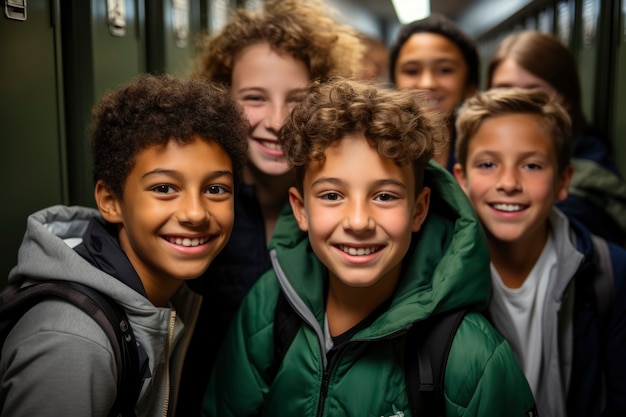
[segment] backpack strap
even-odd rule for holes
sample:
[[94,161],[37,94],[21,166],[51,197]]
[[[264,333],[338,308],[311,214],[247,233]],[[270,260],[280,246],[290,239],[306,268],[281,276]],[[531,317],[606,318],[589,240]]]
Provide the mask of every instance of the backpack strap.
[[598,320],[601,331],[606,331],[608,326],[608,317],[614,301],[614,276],[610,253],[606,240],[594,235],[591,235],[594,248],[594,263],[596,267],[596,272],[593,284],[594,290],[596,311],[598,315]]
[[272,362],[268,370],[268,374],[270,381],[274,379],[282,362],[284,357],[295,337],[302,323],[301,317],[293,310],[281,289],[279,293],[274,316],[274,330],[273,334],[274,342],[274,350]]
[[[609,342],[609,318],[615,298],[614,289],[614,275],[609,248],[606,240],[592,234],[591,236],[594,248],[594,253],[593,260],[595,268],[595,273],[593,282],[593,286],[595,301],[595,308],[598,319],[599,341],[601,352],[605,351]],[[608,365],[606,361],[606,356],[603,352],[601,355],[601,364],[602,386],[601,390],[602,396],[602,407],[605,408],[607,397],[607,371]]]
[[62,299],[76,306],[94,319],[103,330],[109,339],[112,346],[118,369],[118,395],[109,415],[114,416],[135,417],[134,408],[141,388],[142,380],[140,373],[138,351],[135,338],[123,308],[116,302],[109,297],[93,289],[77,283],[54,281],[56,282],[44,282],[21,288],[16,285],[7,285],[0,295],[0,345],[4,340],[16,322],[32,307],[43,300],[54,297]]
[[432,316],[423,321],[414,323],[406,335],[405,366],[405,382],[412,416],[445,416],[444,382],[448,356],[457,329],[466,313],[466,309],[460,309]]
[[[467,312],[465,308],[433,316],[423,321],[414,323],[406,336],[405,361],[405,380],[411,415],[416,416],[445,416],[444,382],[448,356],[457,329]],[[270,381],[274,379],[282,362],[302,323],[302,319],[293,309],[281,291],[278,298],[274,316],[274,348],[273,359],[268,371]]]

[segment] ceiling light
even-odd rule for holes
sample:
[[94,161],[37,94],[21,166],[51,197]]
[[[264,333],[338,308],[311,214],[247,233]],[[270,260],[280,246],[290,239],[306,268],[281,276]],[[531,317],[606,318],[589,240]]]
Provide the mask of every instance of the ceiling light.
[[397,16],[400,23],[404,24],[430,16],[430,0],[392,0],[393,5]]

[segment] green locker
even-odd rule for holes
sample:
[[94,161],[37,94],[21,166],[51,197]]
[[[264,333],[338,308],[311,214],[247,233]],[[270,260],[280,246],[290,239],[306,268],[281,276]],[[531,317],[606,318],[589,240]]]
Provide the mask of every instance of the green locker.
[[196,50],[196,37],[203,27],[206,28],[206,8],[200,0],[155,0],[146,2],[146,11],[147,21],[146,25],[147,47],[147,70],[152,73],[167,73],[185,76],[189,74],[192,69]]
[[143,0],[91,0],[87,1],[62,2],[61,13],[63,30],[64,70],[67,125],[68,161],[70,203],[94,207],[93,192],[92,165],[88,135],[92,106],[104,93],[146,71],[145,12]]
[[595,90],[597,54],[598,50],[597,43],[597,30],[599,11],[598,13],[599,3],[597,0],[579,0],[577,6],[576,21],[579,23],[577,27],[575,44],[574,49],[577,59],[581,84],[583,103],[583,109],[585,114],[590,121],[593,121],[593,99]]
[[622,174],[626,176],[626,22],[626,0],[621,0],[618,7],[615,11],[618,17],[618,24],[615,30],[615,67],[613,83],[613,103],[611,111],[612,118],[611,131],[612,142],[614,150],[616,163]]
[[59,1],[41,0],[15,1],[0,12],[0,33],[2,57],[0,68],[0,135],[2,139],[1,176],[4,180],[2,195],[4,202],[0,209],[2,224],[0,235],[0,286],[4,286],[9,271],[16,263],[17,250],[24,234],[27,215],[46,206],[67,202],[67,181],[64,157],[64,136],[62,84],[62,68],[60,64],[60,44]]

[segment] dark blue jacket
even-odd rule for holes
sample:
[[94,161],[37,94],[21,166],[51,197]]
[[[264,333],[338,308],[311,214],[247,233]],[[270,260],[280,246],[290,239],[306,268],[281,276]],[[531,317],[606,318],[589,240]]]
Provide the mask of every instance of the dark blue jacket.
[[[614,279],[614,294],[611,300],[603,300],[612,304],[606,324],[599,323],[593,286],[597,270],[594,261],[593,246],[589,232],[575,220],[569,220],[576,237],[577,248],[585,257],[573,280],[575,284],[573,357],[572,372],[568,394],[568,415],[586,417],[615,416],[626,416],[626,250],[616,245],[609,243]],[[606,410],[602,413],[603,401],[607,404]],[[606,398],[603,392],[606,386]]]
[[[575,169],[570,188],[570,192],[567,199],[555,205],[570,218],[575,219],[586,226],[593,233],[619,245],[623,246],[626,242],[626,189],[626,185],[613,160],[607,147],[601,137],[590,128],[583,135],[579,135],[573,138],[572,147],[572,156]],[[582,160],[583,164],[578,163],[577,160]]]

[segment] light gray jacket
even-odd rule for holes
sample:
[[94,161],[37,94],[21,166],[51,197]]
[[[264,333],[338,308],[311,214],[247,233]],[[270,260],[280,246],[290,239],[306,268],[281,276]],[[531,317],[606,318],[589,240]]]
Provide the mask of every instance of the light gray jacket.
[[[80,309],[64,301],[50,300],[39,303],[28,311],[9,334],[2,349],[0,364],[0,416],[5,417],[72,417],[107,416],[116,396],[117,367],[110,342],[100,327]],[[18,257],[18,264],[10,273],[9,282],[40,279],[74,281],[89,286],[117,300],[125,309],[137,340],[149,358],[150,377],[144,381],[136,409],[138,417],[173,416],[183,362],[202,299],[183,285],[171,300],[170,308],[157,308],[148,299],[119,280],[94,267],[71,248],[80,240],[91,218],[98,215],[97,210],[81,207],[54,206],[35,213],[28,217],[27,229]]]
[[[548,285],[547,294],[543,310],[543,361],[539,383],[538,391],[534,393],[538,411],[540,416],[567,417],[567,397],[572,370],[573,332],[574,287],[574,278],[584,258],[583,254],[576,249],[576,238],[571,230],[568,219],[557,209],[553,208],[550,218],[551,229],[558,261],[555,277]],[[512,327],[495,326],[509,342],[517,340]],[[520,348],[512,344],[515,352]]]

